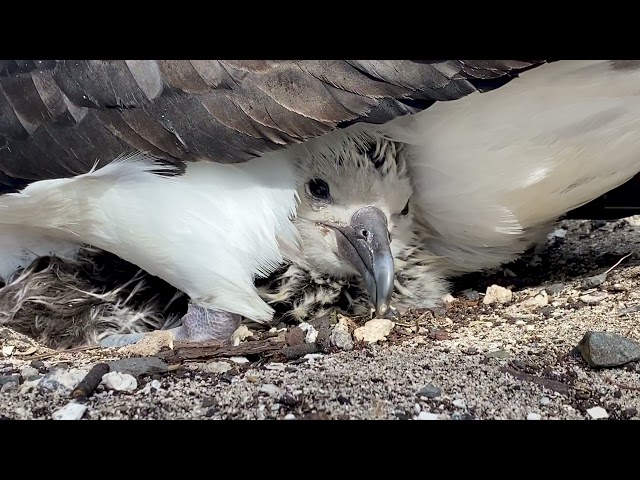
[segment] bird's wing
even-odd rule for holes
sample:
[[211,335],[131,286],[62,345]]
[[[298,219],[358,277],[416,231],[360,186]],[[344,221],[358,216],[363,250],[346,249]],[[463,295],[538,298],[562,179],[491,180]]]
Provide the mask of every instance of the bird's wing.
[[355,61],[347,60],[295,61],[189,60],[0,60],[0,193],[16,190],[36,180],[65,177],[85,173],[97,163],[103,165],[121,155],[136,151],[145,151],[181,167],[184,162],[203,158],[226,163],[243,161],[359,122],[384,123],[396,117],[426,109],[435,101],[459,99],[473,92],[495,89],[524,71],[544,63],[538,60]]
[[399,118],[383,126],[392,138],[407,143],[416,206],[422,209],[422,219],[437,235],[428,242],[430,251],[450,258],[458,271],[470,271],[500,264],[526,249],[548,223],[626,182],[640,171],[640,69],[640,62],[598,60],[553,62],[524,73],[521,77],[496,91],[470,95],[455,102],[440,102],[428,110],[409,117]]

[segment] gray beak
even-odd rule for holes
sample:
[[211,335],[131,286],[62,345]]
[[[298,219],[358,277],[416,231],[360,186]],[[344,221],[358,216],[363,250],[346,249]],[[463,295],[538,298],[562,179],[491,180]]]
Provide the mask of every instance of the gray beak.
[[389,308],[394,286],[394,262],[390,247],[390,237],[386,217],[382,211],[374,206],[367,206],[360,209],[353,214],[349,226],[343,227],[334,227],[337,231],[338,254],[355,267],[362,277],[375,308],[377,316],[383,316]]

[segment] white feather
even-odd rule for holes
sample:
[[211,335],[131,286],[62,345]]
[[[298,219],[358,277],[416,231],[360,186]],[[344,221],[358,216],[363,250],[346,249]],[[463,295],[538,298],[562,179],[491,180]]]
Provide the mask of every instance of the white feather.
[[568,211],[586,203],[627,181],[640,170],[640,72],[636,69],[614,69],[610,61],[563,61],[546,65],[524,73],[517,79],[494,91],[474,94],[456,101],[438,103],[420,114],[395,120],[381,129],[385,135],[413,146],[406,149],[414,187],[414,200],[422,211],[422,218],[434,235],[426,244],[434,254],[448,256],[448,272],[460,272],[492,267],[512,259],[538,240],[549,223]]
[[296,206],[295,172],[289,161],[280,157],[259,159],[236,165],[201,162],[189,164],[184,176],[161,176],[150,172],[173,168],[159,165],[142,153],[131,157],[117,160],[102,169],[72,178],[38,182],[30,185],[19,193],[0,197],[0,223],[2,231],[12,231],[18,225],[60,241],[90,244],[116,254],[181,289],[201,306],[240,314],[254,320],[263,321],[271,318],[273,311],[258,295],[253,282],[256,277],[270,274],[283,260],[281,249],[294,252],[298,242],[296,229],[291,222]]

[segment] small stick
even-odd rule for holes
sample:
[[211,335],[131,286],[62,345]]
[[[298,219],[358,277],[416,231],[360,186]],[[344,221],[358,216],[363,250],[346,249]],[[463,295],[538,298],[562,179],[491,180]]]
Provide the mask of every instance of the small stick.
[[99,363],[94,365],[84,378],[72,392],[72,398],[87,398],[97,387],[101,383],[103,375],[104,375],[110,371],[109,365],[105,363]]
[[631,252],[621,258],[620,260],[606,271],[605,270],[604,275],[606,275],[612,271],[615,268],[624,260],[630,256],[631,256],[633,252]]
[[83,351],[92,350],[100,348],[100,346],[94,345],[87,346],[83,346],[64,350],[59,350],[52,353],[49,353],[32,356],[29,357],[30,360],[39,360],[49,358],[61,354],[71,353]]
[[636,391],[640,391],[640,387],[631,386],[622,384],[615,381],[610,378],[606,377],[605,377],[607,382],[621,389],[628,390]]

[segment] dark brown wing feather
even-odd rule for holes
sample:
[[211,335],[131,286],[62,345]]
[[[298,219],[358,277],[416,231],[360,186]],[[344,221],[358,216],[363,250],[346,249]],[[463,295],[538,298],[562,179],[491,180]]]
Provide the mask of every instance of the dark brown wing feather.
[[384,123],[400,115],[421,111],[434,102],[457,99],[475,91],[496,88],[526,69],[534,67],[544,62],[511,60],[385,61],[325,60],[321,61],[223,60],[100,61],[92,60],[0,60],[0,192],[15,190],[35,180],[68,176],[86,172],[97,161],[102,165],[123,154],[142,149],[181,167],[183,162],[206,158],[222,162],[238,162],[359,122]]

